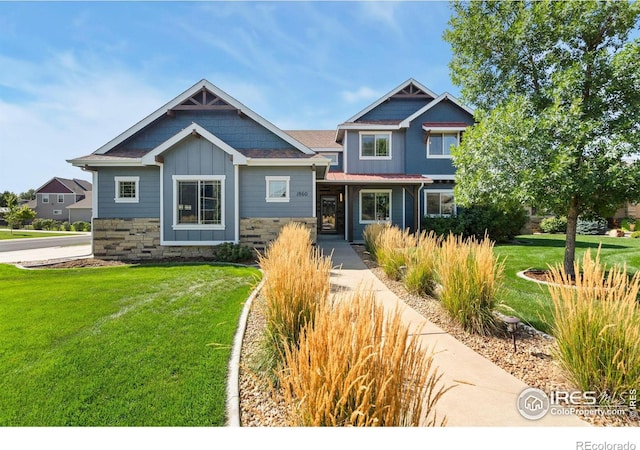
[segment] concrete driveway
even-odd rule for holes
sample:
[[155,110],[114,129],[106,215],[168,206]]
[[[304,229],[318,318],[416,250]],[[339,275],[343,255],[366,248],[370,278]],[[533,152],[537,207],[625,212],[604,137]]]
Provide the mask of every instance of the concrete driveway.
[[32,262],[73,258],[86,258],[92,256],[91,239],[91,233],[85,233],[81,235],[76,234],[68,236],[41,238],[18,239],[12,240],[0,241],[0,263],[9,263]]

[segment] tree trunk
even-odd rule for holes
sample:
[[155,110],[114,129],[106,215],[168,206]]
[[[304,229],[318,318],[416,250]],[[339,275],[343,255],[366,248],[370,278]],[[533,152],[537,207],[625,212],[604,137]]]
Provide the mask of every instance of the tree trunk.
[[574,195],[570,201],[567,217],[567,226],[564,259],[564,270],[566,274],[572,277],[576,276],[574,268],[575,254],[576,245],[577,223],[579,213],[578,208],[578,199]]

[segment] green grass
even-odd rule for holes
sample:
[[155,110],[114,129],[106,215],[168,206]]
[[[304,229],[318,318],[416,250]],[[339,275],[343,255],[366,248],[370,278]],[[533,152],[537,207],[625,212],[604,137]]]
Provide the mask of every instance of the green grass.
[[68,236],[73,233],[40,232],[36,232],[21,230],[13,230],[13,232],[7,229],[0,229],[0,240],[18,239],[29,238],[40,238],[49,237],[64,236]]
[[230,266],[186,265],[130,266],[113,268],[27,271],[0,264],[0,426],[224,426],[227,366],[233,339],[243,304],[259,276],[257,269]]
[[[546,286],[522,279],[516,276],[517,272],[530,268],[547,269],[549,265],[561,264],[563,260],[565,236],[560,234],[543,234],[519,236],[515,239],[521,244],[505,244],[496,246],[495,251],[498,256],[505,258],[505,276],[503,294],[500,300],[514,310],[509,312],[542,331],[550,332],[552,317],[552,306],[551,299]],[[581,259],[584,252],[587,248],[591,248],[593,254],[602,243],[600,259],[602,263],[608,266],[626,263],[628,272],[632,274],[640,270],[640,240],[624,238],[615,238],[603,236],[577,236],[576,260]]]

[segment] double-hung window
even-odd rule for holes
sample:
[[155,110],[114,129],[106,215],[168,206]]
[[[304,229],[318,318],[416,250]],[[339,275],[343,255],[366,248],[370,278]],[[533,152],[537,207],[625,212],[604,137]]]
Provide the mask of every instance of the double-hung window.
[[360,159],[391,159],[391,133],[360,132]]
[[392,190],[360,190],[360,223],[363,224],[381,222],[390,222],[391,219]]
[[139,203],[139,176],[115,176],[115,203]]
[[427,158],[451,158],[451,148],[459,146],[460,132],[430,132],[427,144]]
[[289,202],[290,200],[289,186],[290,182],[290,176],[266,176],[266,199],[265,197],[266,202]]
[[224,176],[173,176],[174,188],[174,216],[173,229],[224,229]]
[[441,190],[437,191],[433,190],[425,190],[425,215],[433,217],[442,216],[450,216],[456,214],[456,209],[454,199],[454,194],[452,190]]
[[49,194],[42,194],[42,203],[49,203]]
[[57,203],[64,203],[64,194],[58,194],[57,197]]

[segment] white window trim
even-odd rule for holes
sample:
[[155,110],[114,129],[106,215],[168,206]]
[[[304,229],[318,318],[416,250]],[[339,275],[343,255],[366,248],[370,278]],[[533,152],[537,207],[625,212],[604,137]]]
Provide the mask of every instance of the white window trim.
[[[387,131],[359,131],[359,160],[392,160],[392,133]],[[389,156],[363,156],[362,151],[362,135],[384,135],[388,136],[389,150]],[[375,148],[375,140],[374,142],[374,150]]]
[[[392,201],[393,193],[392,189],[363,189],[359,191],[359,224],[386,223],[392,223],[392,213],[393,209],[392,206]],[[378,194],[383,193],[389,195],[389,221],[367,220],[363,220],[362,215],[362,194],[366,193],[373,193]]]
[[[226,176],[222,175],[172,175],[173,187],[173,203],[172,201],[173,217],[172,228],[175,230],[225,230],[225,210],[226,206],[225,195],[225,182]],[[220,181],[221,191],[221,224],[178,224],[178,182],[182,181]]]
[[[114,202],[118,203],[139,203],[139,176],[114,176],[115,192]],[[135,197],[131,198],[125,197],[120,197],[120,191],[119,187],[121,182],[135,182]]]
[[[265,185],[266,189],[265,194],[265,202],[279,202],[283,203],[286,202],[290,202],[290,176],[265,176]],[[286,182],[286,197],[282,198],[274,198],[268,196],[270,191],[269,186],[272,181],[282,181]]]
[[47,203],[48,205],[49,201],[49,194],[42,194],[42,202],[43,204]]
[[53,215],[62,215],[62,210],[53,210]]
[[[423,217],[449,217],[457,214],[457,205],[455,202],[455,195],[453,189],[426,189],[422,192],[424,192],[424,212]],[[449,194],[453,196],[454,201],[453,210],[453,214],[427,214],[427,193],[435,194],[433,193],[444,194]]]
[[57,203],[64,203],[64,194],[57,194]]
[[[429,151],[430,149],[429,138],[425,146],[426,156],[427,159],[452,159],[452,154],[444,155],[446,154],[438,155],[431,155]],[[447,131],[432,131],[431,134],[439,134],[443,136],[443,147],[444,145],[444,134],[452,134],[455,132]],[[461,145],[460,144],[461,131],[456,132],[457,138],[457,146]],[[442,148],[443,152],[444,152],[444,147]]]
[[330,165],[331,166],[338,166],[339,164],[339,152],[319,152],[318,154],[321,156],[326,157],[329,159],[330,156],[335,156],[335,163],[332,159]]

